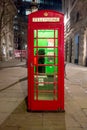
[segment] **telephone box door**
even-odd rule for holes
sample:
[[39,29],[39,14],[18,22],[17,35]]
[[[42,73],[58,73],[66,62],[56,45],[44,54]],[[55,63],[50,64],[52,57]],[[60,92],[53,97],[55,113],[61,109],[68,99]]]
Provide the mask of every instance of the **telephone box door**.
[[62,30],[61,32],[62,27],[61,25],[57,25],[50,23],[47,24],[50,26],[45,25],[45,24],[39,23],[39,25],[35,24],[32,26],[31,27],[29,31],[30,35],[29,44],[28,52],[29,50],[28,61],[28,86],[28,109],[33,111],[33,110],[37,111],[36,110],[40,111],[41,110],[47,110],[52,111],[62,109],[60,110],[64,110],[64,91],[63,84],[64,80],[63,73],[64,69],[63,65],[63,56],[61,56],[61,54],[63,55],[63,49],[61,45],[61,36]]

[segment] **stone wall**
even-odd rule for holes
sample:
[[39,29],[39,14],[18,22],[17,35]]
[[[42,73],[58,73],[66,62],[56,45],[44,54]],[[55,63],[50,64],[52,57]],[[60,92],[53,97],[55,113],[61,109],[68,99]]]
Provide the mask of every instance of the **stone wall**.
[[[71,11],[70,14],[70,18],[66,24],[65,25],[66,30],[65,33],[65,46],[68,46],[67,53],[67,62],[77,63],[78,64],[82,65],[86,65],[87,55],[86,53],[87,51],[87,38],[85,38],[85,40],[84,41],[84,36],[86,37],[87,35],[87,30],[86,32],[87,26],[87,0],[78,0],[74,7]],[[70,23],[69,27],[67,28],[68,23]],[[85,58],[86,60],[84,60]],[[67,44],[69,45],[66,45]]]

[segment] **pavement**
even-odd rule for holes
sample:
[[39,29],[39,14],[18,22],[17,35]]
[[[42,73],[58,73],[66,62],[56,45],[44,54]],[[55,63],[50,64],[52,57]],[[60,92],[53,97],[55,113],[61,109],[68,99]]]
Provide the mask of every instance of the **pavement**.
[[[23,62],[18,62],[14,61],[14,65],[9,65],[12,63],[7,63],[7,62],[3,63],[3,64],[0,70],[0,130],[87,130],[87,68],[81,66],[68,63],[66,65],[65,87],[65,112],[27,112],[27,99],[26,101],[27,93],[27,69],[25,64],[27,63]],[[8,64],[6,68],[6,65],[5,67],[6,63]]]
[[0,69],[4,68],[15,67],[22,66],[26,66],[26,59],[21,58],[23,59],[17,58],[16,59],[12,59],[8,61],[0,61]]

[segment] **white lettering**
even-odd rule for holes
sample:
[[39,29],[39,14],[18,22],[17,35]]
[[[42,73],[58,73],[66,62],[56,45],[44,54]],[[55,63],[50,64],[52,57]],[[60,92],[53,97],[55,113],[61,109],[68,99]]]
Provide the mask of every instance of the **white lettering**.
[[41,17],[37,17],[39,18],[33,18],[32,21],[35,22],[59,22],[60,20],[59,16],[58,18],[56,17],[45,17],[47,18]]

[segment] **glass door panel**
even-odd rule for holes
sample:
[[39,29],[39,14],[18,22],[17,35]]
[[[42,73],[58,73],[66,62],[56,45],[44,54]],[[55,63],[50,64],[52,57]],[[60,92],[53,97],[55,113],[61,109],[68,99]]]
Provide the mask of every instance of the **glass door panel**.
[[58,100],[58,30],[34,30],[34,100]]

